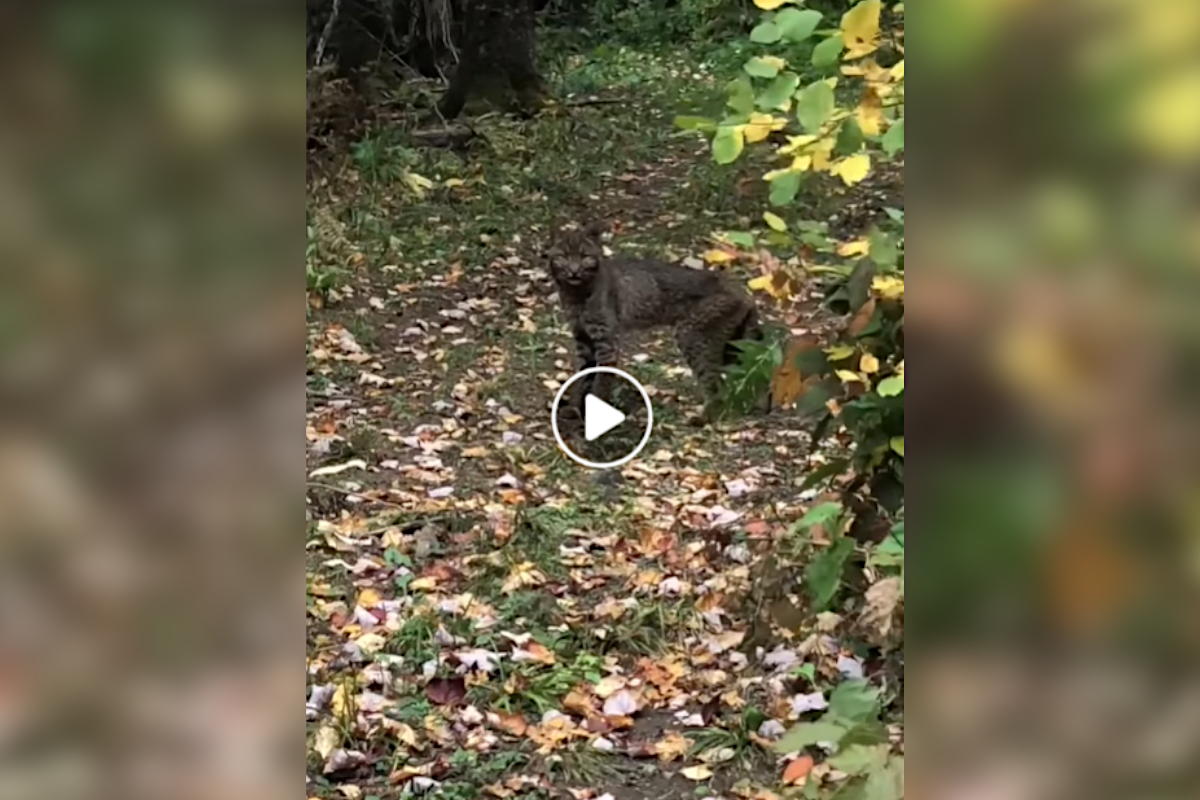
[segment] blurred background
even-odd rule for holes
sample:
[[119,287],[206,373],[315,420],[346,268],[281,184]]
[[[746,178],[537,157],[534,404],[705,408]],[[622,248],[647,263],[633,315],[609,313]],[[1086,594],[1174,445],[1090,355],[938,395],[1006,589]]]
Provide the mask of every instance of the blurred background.
[[1048,4],[1022,0],[937,0],[913,4],[908,13],[914,59],[917,168],[909,181],[911,284],[908,324],[913,351],[908,505],[911,522],[908,679],[909,791],[914,796],[944,798],[1195,797],[1200,788],[1200,511],[1198,386],[1200,250],[1200,4],[1190,0],[1073,0]]
[[284,13],[270,4],[96,3],[60,2],[0,6],[0,383],[4,406],[0,438],[0,797],[295,797],[301,766],[300,502],[303,310],[296,262],[303,248],[303,36],[300,6]]
[[[303,25],[298,6],[282,15],[269,6],[61,2],[0,7],[0,257],[0,382],[5,400],[0,449],[0,797],[273,797],[298,788],[301,752],[298,483],[303,309],[286,257],[300,252]],[[925,0],[908,11],[917,66],[917,172],[910,181],[913,269],[909,329],[914,342],[909,510],[916,532],[909,579],[911,793],[934,798],[1194,797],[1200,784],[1200,496],[1197,398],[1200,309],[1200,4],[1192,0]]]

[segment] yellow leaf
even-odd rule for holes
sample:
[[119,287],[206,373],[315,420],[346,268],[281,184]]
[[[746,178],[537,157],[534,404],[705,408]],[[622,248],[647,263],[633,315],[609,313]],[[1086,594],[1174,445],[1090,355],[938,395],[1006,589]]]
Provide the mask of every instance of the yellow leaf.
[[763,218],[769,227],[778,232],[785,232],[787,229],[787,225],[785,221],[773,212],[768,211],[763,213]]
[[861,376],[854,372],[849,370],[837,370],[835,374],[845,383],[860,382],[866,383]]
[[778,152],[782,155],[791,155],[801,148],[808,145],[817,140],[817,136],[805,134],[806,135],[788,136],[788,144],[781,147]]
[[1145,88],[1133,104],[1131,120],[1135,133],[1144,145],[1163,156],[1179,158],[1200,152],[1200,104],[1195,101],[1200,95],[1200,68],[1176,71]]
[[787,61],[784,59],[777,56],[770,55],[759,57],[759,61],[775,68],[776,70],[781,71],[787,67]]
[[876,136],[881,133],[884,120],[882,103],[878,94],[872,87],[868,86],[864,91],[859,105],[856,110],[856,115],[859,126],[863,133],[868,136]]
[[465,181],[460,178],[452,178],[446,179],[443,183],[443,187],[450,188],[461,187],[465,186]]
[[826,348],[824,352],[826,353],[829,361],[839,361],[844,360],[852,356],[855,352],[855,348],[849,345],[837,345],[837,346]]
[[703,253],[702,257],[706,262],[715,264],[722,263],[727,263],[734,260],[735,256],[726,250],[718,249],[712,249]]
[[903,435],[898,437],[893,437],[890,441],[891,449],[904,458],[904,439]]
[[382,597],[379,591],[373,588],[365,588],[359,594],[356,603],[359,607],[369,610],[377,606],[382,601]]
[[426,191],[433,186],[433,182],[427,178],[416,173],[409,172],[404,175],[403,180],[418,197],[423,197]]
[[777,299],[786,301],[794,295],[795,288],[790,277],[783,270],[777,270],[769,274],[755,278],[748,282],[748,286],[753,290],[764,291]]
[[903,279],[892,276],[876,276],[872,282],[872,290],[882,297],[889,300],[896,300],[903,299],[904,295],[904,283]]
[[[712,769],[704,765],[691,766],[680,771],[680,774],[691,781],[698,782],[707,780],[713,776]],[[761,2],[764,0],[756,0],[756,2]]]
[[837,254],[844,257],[850,257],[869,254],[870,247],[869,240],[865,238],[861,238],[852,241],[840,244],[837,248]]
[[770,182],[789,174],[796,170],[790,168],[772,170],[764,174],[763,179],[765,181]]
[[754,0],[755,5],[759,8],[768,11],[777,9],[793,0]]
[[836,141],[832,138],[825,138],[815,143],[812,147],[812,169],[818,171],[829,171],[832,164],[830,156],[836,145]]
[[801,172],[806,171],[813,165],[813,157],[809,155],[800,155],[795,157],[788,171],[797,171]]
[[843,16],[841,23],[841,34],[846,50],[843,59],[850,60],[864,56],[876,50],[878,46],[880,15],[882,4],[881,0],[863,0]]
[[868,374],[872,374],[878,372],[880,365],[878,358],[869,353],[865,353],[861,356],[859,367],[861,372]]
[[783,129],[788,121],[769,114],[756,113],[751,115],[749,122],[741,126],[745,140],[752,143],[765,139],[771,132]]
[[892,78],[897,81],[901,81],[904,80],[905,73],[904,60],[902,60],[894,65],[889,71]]
[[859,153],[841,160],[830,167],[829,172],[840,177],[846,185],[853,185],[863,180],[870,171],[870,157],[865,153]]

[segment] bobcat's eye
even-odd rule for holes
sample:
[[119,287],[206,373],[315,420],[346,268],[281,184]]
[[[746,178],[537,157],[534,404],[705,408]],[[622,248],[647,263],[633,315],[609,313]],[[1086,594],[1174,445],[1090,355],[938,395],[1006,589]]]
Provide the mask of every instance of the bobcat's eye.
[[596,268],[598,262],[596,258],[591,256],[584,256],[581,261],[583,267],[590,270]]

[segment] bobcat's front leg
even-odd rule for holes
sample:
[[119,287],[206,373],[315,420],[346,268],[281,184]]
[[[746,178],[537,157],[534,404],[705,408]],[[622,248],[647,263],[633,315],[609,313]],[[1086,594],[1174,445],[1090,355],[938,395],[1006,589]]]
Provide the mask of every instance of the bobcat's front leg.
[[[582,370],[598,366],[616,367],[617,351],[612,327],[602,313],[584,313],[576,330],[577,351]],[[575,384],[579,387],[576,397],[581,409],[584,396],[590,392],[607,401],[610,396],[613,376],[608,373],[600,373],[583,379]]]

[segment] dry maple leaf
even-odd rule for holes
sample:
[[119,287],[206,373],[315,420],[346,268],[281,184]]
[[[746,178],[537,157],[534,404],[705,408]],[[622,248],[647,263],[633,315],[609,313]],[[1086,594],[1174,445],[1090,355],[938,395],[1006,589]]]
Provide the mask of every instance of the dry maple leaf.
[[678,732],[672,731],[653,745],[654,754],[662,761],[667,762],[683,758],[691,748],[693,742]]
[[859,623],[871,639],[872,643],[878,645],[882,644],[891,636],[896,613],[903,600],[903,585],[899,576],[892,576],[876,582],[865,592],[865,606],[859,618]]
[[502,593],[511,594],[519,589],[541,585],[546,581],[545,575],[539,570],[534,562],[526,561],[514,566],[502,587]]

